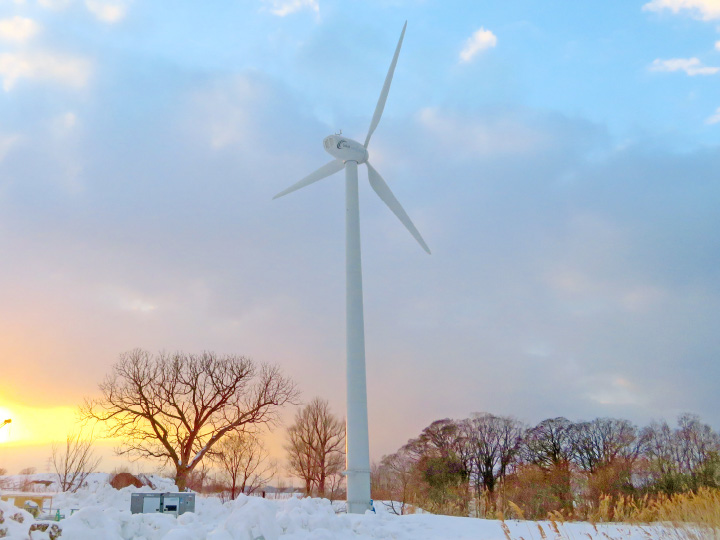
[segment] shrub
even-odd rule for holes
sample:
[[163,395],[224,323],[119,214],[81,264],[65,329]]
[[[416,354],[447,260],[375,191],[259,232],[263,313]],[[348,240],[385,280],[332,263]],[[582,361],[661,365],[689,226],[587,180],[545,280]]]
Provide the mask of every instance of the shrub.
[[[568,513],[572,512],[572,495],[570,491],[569,471],[556,469],[552,471],[545,471],[538,467],[530,465],[529,466],[519,467],[517,471],[507,477],[501,490],[506,500],[511,501],[520,509],[524,517],[534,519],[542,519],[552,512],[563,512]],[[518,514],[516,509],[512,514]]]
[[128,472],[122,472],[112,475],[109,484],[114,488],[119,490],[128,486],[134,486],[138,488],[145,484],[139,479],[139,478]]

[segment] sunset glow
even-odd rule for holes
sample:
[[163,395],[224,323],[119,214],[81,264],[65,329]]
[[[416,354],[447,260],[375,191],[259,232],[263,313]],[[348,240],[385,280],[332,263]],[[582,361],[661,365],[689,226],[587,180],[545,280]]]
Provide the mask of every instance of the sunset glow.
[[73,430],[76,422],[75,408],[69,406],[51,407],[31,407],[15,404],[8,407],[0,407],[0,422],[9,418],[13,421],[0,429],[0,443],[6,446],[45,444],[50,442],[64,439],[68,432]]

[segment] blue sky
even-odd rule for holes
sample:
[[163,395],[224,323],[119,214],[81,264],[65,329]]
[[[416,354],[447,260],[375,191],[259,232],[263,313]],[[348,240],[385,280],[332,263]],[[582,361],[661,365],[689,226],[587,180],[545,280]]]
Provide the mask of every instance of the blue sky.
[[337,130],[362,141],[404,20],[409,24],[384,115],[369,148],[372,159],[434,252],[429,258],[360,178],[372,453],[376,458],[397,448],[433,420],[481,411],[515,415],[531,424],[558,414],[574,419],[616,415],[640,423],[690,410],[720,428],[717,393],[719,337],[720,189],[720,4],[715,0],[654,0],[650,2],[497,2],[266,0],[235,2],[172,2],[77,0],[0,0],[0,350],[6,369],[0,392],[8,404],[72,405],[91,393],[120,353],[133,348],[241,353],[282,365],[299,383],[306,399],[325,396],[340,414],[344,409],[344,259],[343,182],[340,174],[274,202],[271,196],[327,161],[321,139]]

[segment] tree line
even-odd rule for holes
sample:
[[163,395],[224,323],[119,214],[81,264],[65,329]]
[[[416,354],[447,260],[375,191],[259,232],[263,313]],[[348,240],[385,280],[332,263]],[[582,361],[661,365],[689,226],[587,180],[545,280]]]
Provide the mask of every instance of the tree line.
[[[432,512],[462,515],[494,516],[515,505],[528,517],[544,517],[551,511],[582,517],[605,496],[637,496],[656,493],[672,494],[707,487],[720,488],[720,437],[695,415],[681,414],[675,427],[662,420],[640,428],[624,419],[599,418],[589,421],[571,421],[563,417],[547,419],[531,427],[512,417],[480,412],[462,420],[444,419],[433,422],[394,453],[372,466],[373,499],[396,501],[392,508],[400,514],[413,505]],[[260,431],[278,425],[280,410],[287,405],[297,405],[299,393],[293,381],[277,367],[234,355],[167,353],[154,354],[138,349],[122,354],[100,386],[100,396],[86,400],[81,409],[82,420],[102,424],[106,435],[121,441],[116,451],[133,459],[150,459],[172,469],[178,489],[202,485],[211,466],[222,474],[222,481],[215,482],[232,497],[257,490],[268,483],[277,470],[261,441]],[[317,397],[298,410],[286,433],[287,472],[303,480],[305,494],[342,498],[345,462],[345,420],[332,414],[327,402]],[[84,478],[76,474],[98,466],[80,435],[70,435],[65,446],[54,448],[52,460],[64,489],[75,490]]]
[[507,512],[509,505],[516,505],[526,517],[543,518],[554,511],[568,516],[581,517],[597,506],[602,497],[638,496],[657,493],[673,494],[708,487],[720,487],[720,436],[693,414],[682,414],[673,428],[664,419],[641,428],[624,419],[606,418],[574,422],[562,417],[546,419],[534,426],[528,426],[512,417],[481,412],[460,420],[444,419],[433,422],[393,454],[384,457],[373,469],[374,498],[397,501],[393,508],[398,514],[407,511],[408,506],[418,506],[433,512],[461,515],[495,516]]

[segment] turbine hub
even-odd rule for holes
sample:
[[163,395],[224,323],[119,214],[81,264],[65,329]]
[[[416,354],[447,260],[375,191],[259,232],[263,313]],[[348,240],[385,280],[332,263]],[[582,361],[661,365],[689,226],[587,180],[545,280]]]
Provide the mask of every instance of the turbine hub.
[[329,136],[324,139],[323,144],[326,151],[334,157],[343,161],[355,161],[359,164],[366,162],[368,158],[368,153],[366,148],[360,143],[339,134],[335,134]]

